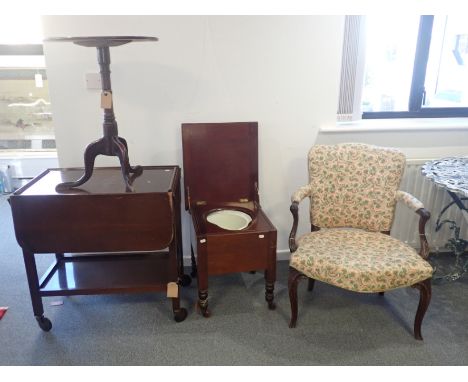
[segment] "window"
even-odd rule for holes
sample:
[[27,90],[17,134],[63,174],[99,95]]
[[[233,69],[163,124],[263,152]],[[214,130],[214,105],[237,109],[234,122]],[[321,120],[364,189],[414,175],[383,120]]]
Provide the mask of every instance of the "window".
[[5,19],[1,20],[0,35],[0,150],[55,150],[55,141],[45,65],[41,41],[40,18],[31,16],[20,21]]
[[[347,16],[346,20],[343,53],[343,65],[350,65],[350,52],[356,56],[356,65],[351,69],[353,73],[361,74],[361,81],[350,82],[342,73],[340,97],[346,91],[354,94],[353,106],[346,110],[340,104],[338,113],[342,120],[357,119],[356,115],[362,115],[363,119],[386,118],[468,117],[468,24],[463,16],[425,16],[401,15],[397,18],[386,16],[373,15],[369,16]],[[349,49],[351,43],[359,47],[353,51]],[[360,23],[350,24],[349,20],[355,18]],[[353,38],[353,30],[362,30],[361,34],[355,32]],[[361,65],[357,59],[362,56]],[[350,26],[355,25],[350,31]]]

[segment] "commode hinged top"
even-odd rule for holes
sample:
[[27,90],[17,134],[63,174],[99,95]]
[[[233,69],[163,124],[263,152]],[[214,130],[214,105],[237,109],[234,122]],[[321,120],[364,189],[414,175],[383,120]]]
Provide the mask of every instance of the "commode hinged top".
[[183,154],[185,195],[186,209],[190,209],[191,206],[221,203],[237,203],[258,202],[258,122],[235,123],[212,123],[182,124]]

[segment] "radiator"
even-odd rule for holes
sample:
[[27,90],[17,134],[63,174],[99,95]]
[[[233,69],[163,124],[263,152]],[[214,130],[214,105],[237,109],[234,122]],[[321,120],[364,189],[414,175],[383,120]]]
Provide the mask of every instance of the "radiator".
[[[441,210],[453,200],[444,189],[436,186],[433,182],[427,179],[421,172],[421,166],[429,160],[420,160],[408,160],[400,187],[400,190],[408,192],[418,198],[431,213],[431,217],[426,226],[426,234],[431,252],[441,252],[448,251],[445,246],[449,238],[453,237],[453,233],[446,224],[436,233],[435,228],[436,222]],[[419,216],[400,202],[397,204],[394,222],[390,234],[415,248],[419,248],[420,244],[418,234],[418,228]],[[468,240],[468,225],[461,212],[456,205],[452,205],[443,215],[443,218],[455,221],[460,228],[460,237]]]

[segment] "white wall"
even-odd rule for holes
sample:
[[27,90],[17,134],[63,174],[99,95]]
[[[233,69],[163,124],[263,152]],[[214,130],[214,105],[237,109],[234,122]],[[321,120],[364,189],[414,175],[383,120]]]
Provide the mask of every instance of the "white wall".
[[400,119],[378,120],[368,120],[345,124],[337,127],[335,123],[333,127],[326,126],[318,133],[316,144],[333,144],[347,142],[359,142],[384,146],[397,147],[404,152],[408,160],[415,159],[435,159],[448,156],[459,156],[468,155],[468,118],[430,118],[426,119]]
[[[322,127],[335,129],[344,16],[44,16],[44,36],[137,35],[158,36],[158,43],[135,43],[111,49],[111,64],[115,111],[119,125],[119,133],[129,141],[131,164],[147,165],[182,164],[180,124],[184,122],[259,121],[260,193],[262,205],[278,229],[278,250],[287,252],[287,238],[292,220],[289,211],[289,197],[294,190],[307,182],[306,154],[314,143],[362,142],[401,148],[409,158],[426,159],[468,154],[468,121],[451,119],[423,121],[411,120],[365,121],[356,125],[341,126],[339,131],[318,131]],[[92,141],[101,137],[102,112],[99,106],[99,91],[85,89],[84,73],[98,72],[95,50],[67,43],[45,43],[45,52],[56,131],[57,147],[61,166],[82,166],[84,148]],[[300,231],[305,232],[308,227],[308,201],[301,204]],[[189,216],[183,213],[184,253],[189,254],[188,228]],[[118,164],[117,158],[99,157],[96,162],[99,166]]]
[[[111,49],[111,65],[115,112],[119,126],[119,134],[128,140],[131,164],[149,165],[182,164],[180,124],[185,122],[259,121],[260,194],[262,206],[278,229],[278,250],[286,250],[292,219],[289,210],[291,192],[307,181],[306,153],[316,140],[319,126],[334,124],[337,104],[343,24],[344,16],[45,16],[43,20],[45,37],[108,35],[148,35],[160,38],[158,43],[135,43]],[[45,43],[45,53],[56,131],[57,149],[61,166],[82,166],[84,146],[101,136],[102,113],[99,107],[99,91],[85,90],[84,74],[98,71],[95,50],[66,43]],[[184,252],[189,254],[188,216],[184,213]],[[306,231],[308,207],[305,202],[301,212],[301,230]],[[96,165],[117,165],[117,158],[99,157]]]

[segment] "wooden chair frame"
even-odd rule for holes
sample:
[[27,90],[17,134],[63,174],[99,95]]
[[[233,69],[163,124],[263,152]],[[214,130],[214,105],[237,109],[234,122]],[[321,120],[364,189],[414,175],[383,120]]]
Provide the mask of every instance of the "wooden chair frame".
[[[288,281],[288,286],[291,309],[291,319],[289,325],[290,329],[296,327],[298,312],[298,305],[297,290],[298,284],[301,279],[308,279],[308,291],[312,291],[314,286],[315,280],[308,277],[294,268],[290,267]],[[417,340],[422,340],[421,329],[422,322],[431,300],[431,277],[411,286],[411,287],[420,290],[420,298],[414,322],[414,335]],[[429,252],[429,248],[425,232],[425,226],[430,217],[429,211],[424,208],[419,208],[416,212],[420,217],[418,229],[419,227],[420,249],[419,254],[423,259],[427,259]],[[298,212],[299,210],[299,202],[293,202],[289,208],[293,216],[293,225],[289,237],[289,247],[291,253],[295,252],[298,247],[296,240],[296,236],[299,220]],[[320,230],[320,228],[311,224],[311,232]],[[381,232],[389,235],[390,231]],[[384,292],[379,292],[379,295],[384,295]]]

